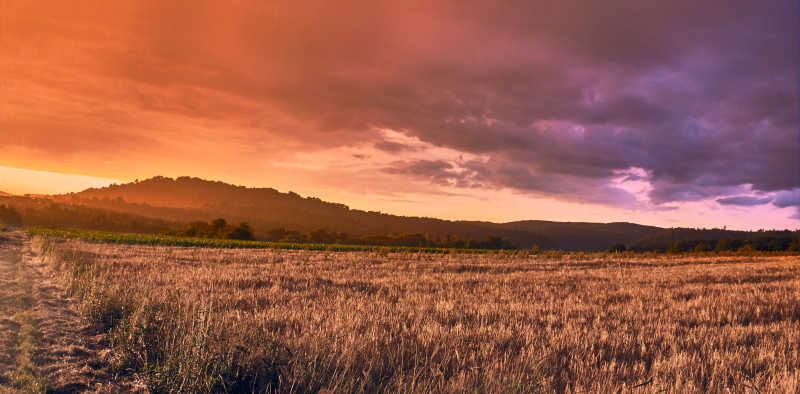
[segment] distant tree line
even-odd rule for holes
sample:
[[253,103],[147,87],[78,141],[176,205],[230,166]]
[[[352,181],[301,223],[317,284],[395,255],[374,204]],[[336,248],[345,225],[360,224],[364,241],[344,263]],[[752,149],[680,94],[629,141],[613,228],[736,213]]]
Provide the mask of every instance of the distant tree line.
[[[13,226],[39,226],[55,228],[73,228],[134,233],[169,234],[212,238],[247,239],[259,239],[279,242],[427,247],[489,249],[517,249],[521,243],[525,248],[532,243],[547,245],[546,239],[541,242],[523,236],[492,233],[481,227],[456,235],[441,235],[454,233],[458,227],[428,227],[423,218],[408,218],[407,226],[390,233],[377,233],[377,228],[361,227],[366,233],[332,231],[323,223],[319,223],[309,231],[308,227],[298,226],[302,229],[287,229],[285,224],[252,222],[230,225],[223,218],[206,222],[190,222],[191,215],[199,215],[203,212],[161,207],[149,207],[148,216],[137,215],[134,211],[117,210],[81,205],[80,201],[68,199],[56,201],[47,198],[6,196],[0,198],[0,223]],[[722,229],[698,229],[674,228],[656,231],[637,241],[626,240],[608,247],[607,252],[648,252],[671,253],[702,252],[800,252],[800,231],[733,231]],[[118,208],[132,207],[136,204],[121,203],[121,198],[107,201]],[[589,242],[582,238],[573,240],[561,248],[573,249],[569,244],[579,245]],[[623,240],[624,230],[617,236],[605,241],[612,244],[614,239]],[[546,233],[555,238],[563,237],[555,229]],[[163,219],[172,217],[175,211],[186,213],[170,221]],[[588,236],[594,236],[590,228],[581,228]],[[261,193],[278,193],[266,190]],[[384,229],[395,228],[387,225]]]
[[209,222],[197,221],[191,223],[182,229],[175,231],[169,232],[170,235],[209,238],[234,239],[239,240],[254,240],[253,230],[248,223],[243,222],[236,226],[229,225],[225,219],[219,218]]
[[518,249],[510,240],[496,236],[490,236],[481,240],[471,239],[450,235],[440,236],[418,233],[406,233],[380,234],[356,236],[341,232],[330,232],[324,229],[319,229],[304,233],[299,231],[282,228],[274,228],[266,233],[264,238],[271,241],[307,243],[340,244],[375,245],[384,246],[436,247],[447,248],[486,249]]
[[619,252],[627,250],[639,252],[651,251],[665,253],[710,252],[749,252],[753,251],[766,252],[800,252],[800,231],[757,231],[746,237],[713,239],[677,239],[673,240],[665,239],[653,240],[628,247],[622,244],[614,244],[606,252]]
[[[428,234],[415,233],[403,234],[390,234],[355,236],[342,232],[330,232],[324,229],[319,229],[308,232],[304,232],[282,228],[274,228],[259,237],[259,239],[276,242],[331,244],[346,244],[388,246],[432,247],[478,249],[516,249],[516,246],[507,239],[495,236],[490,236],[483,240],[465,239],[455,236],[436,236]],[[217,219],[210,222],[192,222],[184,228],[169,233],[173,235],[212,238],[241,239],[255,239],[252,230],[247,223],[242,223],[238,226],[231,226],[223,219]]]
[[157,219],[83,206],[66,204],[58,204],[46,199],[15,197],[6,197],[7,204],[0,204],[0,222],[14,226],[40,226],[56,228],[76,228],[109,231],[146,233],[160,233],[173,228],[176,224]]

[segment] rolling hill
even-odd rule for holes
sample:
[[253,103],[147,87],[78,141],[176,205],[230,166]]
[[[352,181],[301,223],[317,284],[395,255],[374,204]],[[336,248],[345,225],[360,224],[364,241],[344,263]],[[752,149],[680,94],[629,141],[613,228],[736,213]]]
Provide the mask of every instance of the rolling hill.
[[66,204],[85,206],[144,217],[179,223],[223,217],[232,222],[247,221],[254,227],[257,236],[272,228],[281,227],[302,231],[320,229],[357,235],[401,233],[422,233],[442,236],[451,235],[467,238],[482,239],[488,236],[506,237],[521,248],[536,245],[541,247],[575,250],[602,250],[614,243],[633,243],[641,239],[654,236],[664,229],[628,223],[593,223],[538,221],[534,220],[503,223],[472,221],[454,221],[423,217],[410,217],[353,209],[343,204],[326,202],[314,197],[303,197],[293,192],[283,193],[271,188],[252,188],[189,177],[170,178],[156,177],[145,180],[99,188],[93,188],[80,192],[50,197],[55,201]]
[[372,211],[353,209],[343,204],[328,202],[312,197],[303,197],[293,192],[283,193],[271,188],[252,188],[189,177],[170,178],[157,176],[146,180],[89,189],[76,193],[47,196],[24,196],[0,195],[0,204],[12,206],[21,213],[23,225],[33,225],[147,233],[163,233],[180,229],[192,222],[224,218],[230,223],[246,222],[251,225],[257,239],[267,239],[271,229],[282,228],[306,234],[319,229],[360,238],[393,234],[428,234],[435,237],[455,236],[461,239],[483,240],[491,236],[509,239],[516,247],[527,248],[536,245],[542,248],[584,251],[604,250],[613,244],[620,243],[638,250],[664,250],[678,241],[690,248],[696,243],[725,239],[751,239],[769,237],[796,238],[797,234],[790,232],[751,232],[717,229],[663,228],[624,222],[609,223],[563,222],[532,220],[498,223],[478,221],[455,221],[424,217],[401,216]]

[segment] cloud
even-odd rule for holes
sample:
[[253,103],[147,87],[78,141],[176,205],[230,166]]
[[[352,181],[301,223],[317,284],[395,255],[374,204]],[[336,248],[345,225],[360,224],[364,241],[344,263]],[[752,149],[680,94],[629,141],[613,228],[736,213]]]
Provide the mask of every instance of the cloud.
[[383,169],[384,173],[410,175],[415,177],[429,180],[434,183],[444,185],[458,184],[466,179],[468,175],[456,169],[452,164],[442,160],[418,160],[407,162],[396,162],[391,166]]
[[401,143],[384,140],[374,144],[374,147],[379,150],[390,153],[395,153],[408,152],[419,151],[421,148]]
[[785,208],[785,207],[800,206],[800,187],[799,189],[787,190],[776,193],[773,203],[776,207]]
[[[211,1],[139,1],[55,6],[9,5],[1,43],[0,72],[8,77],[0,94],[5,108],[0,147],[21,147],[47,158],[78,151],[87,168],[102,168],[109,157],[120,156],[147,164],[141,157],[159,157],[175,166],[194,161],[191,147],[203,146],[224,162],[243,162],[242,167],[260,166],[262,157],[286,158],[292,152],[364,145],[395,155],[399,161],[383,173],[421,178],[441,186],[502,188],[624,207],[636,207],[639,200],[613,184],[619,170],[642,168],[649,184],[648,199],[657,205],[719,198],[721,204],[745,205],[757,202],[739,197],[742,185],[752,185],[752,192],[777,193],[775,207],[794,205],[779,194],[797,187],[800,176],[798,123],[797,34],[796,2],[782,0],[764,4],[740,0],[647,2],[614,0],[590,4],[575,0],[552,2],[513,1],[501,7],[485,1],[448,1],[429,3],[348,0],[343,2],[245,2],[234,8]],[[386,139],[380,129],[392,130],[429,145],[487,159],[473,162],[420,161],[413,146]]]
[[442,160],[416,160],[395,162],[392,166],[383,169],[385,173],[406,175],[419,179],[428,180],[436,184],[461,188],[491,188],[498,189],[505,188],[538,195],[553,196],[577,202],[586,202],[625,206],[631,208],[643,208],[642,204],[629,192],[601,181],[579,184],[576,179],[566,176],[556,176],[536,173],[526,166],[521,166],[511,162],[472,160],[455,163]]
[[734,196],[730,197],[720,198],[716,200],[718,204],[725,205],[747,206],[751,206],[762,205],[767,204],[774,199],[771,197],[765,197],[743,196]]

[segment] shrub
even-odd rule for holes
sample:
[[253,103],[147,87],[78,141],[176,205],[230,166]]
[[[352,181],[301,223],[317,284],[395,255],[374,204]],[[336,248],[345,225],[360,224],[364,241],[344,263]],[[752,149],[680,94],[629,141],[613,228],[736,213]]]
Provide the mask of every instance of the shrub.
[[694,252],[707,252],[712,250],[712,246],[710,244],[703,242],[699,242],[694,248]]
[[733,249],[732,242],[728,239],[722,239],[717,242],[714,251],[719,252],[728,251]]
[[626,250],[626,246],[620,243],[616,243],[612,245],[605,251],[608,253],[618,253],[623,252]]
[[248,224],[243,222],[238,226],[233,228],[225,237],[229,239],[244,240],[254,240],[253,232],[251,228]]
[[0,225],[4,224],[12,226],[18,226],[22,225],[22,219],[21,215],[13,206],[7,205],[0,205]]

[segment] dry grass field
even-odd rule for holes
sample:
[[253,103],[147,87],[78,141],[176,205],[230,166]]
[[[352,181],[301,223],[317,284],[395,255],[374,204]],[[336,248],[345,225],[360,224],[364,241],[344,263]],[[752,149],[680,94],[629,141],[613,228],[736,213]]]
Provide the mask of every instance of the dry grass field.
[[605,254],[552,256],[347,252],[287,250],[250,250],[95,244],[76,240],[36,237],[32,246],[77,300],[81,314],[108,328],[117,371],[136,374],[156,392],[419,392],[800,392],[800,257],[701,257],[683,256],[617,257]]

